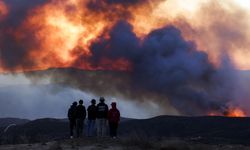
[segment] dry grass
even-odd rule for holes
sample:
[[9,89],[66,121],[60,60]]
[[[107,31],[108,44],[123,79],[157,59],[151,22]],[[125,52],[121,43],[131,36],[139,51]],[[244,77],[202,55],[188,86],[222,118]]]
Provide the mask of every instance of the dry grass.
[[241,145],[213,145],[198,143],[187,142],[180,139],[175,138],[161,139],[154,139],[142,137],[132,137],[134,138],[130,138],[122,139],[120,143],[121,143],[122,149],[127,150],[132,150],[136,149],[140,150],[250,150],[250,147]]
[[63,149],[60,142],[58,141],[56,142],[50,146],[48,150],[63,150]]
[[171,138],[165,139],[154,139],[145,137],[141,137],[135,136],[136,137],[128,138],[115,139],[107,138],[87,138],[68,140],[63,140],[45,143],[30,144],[14,145],[5,145],[0,146],[0,150],[83,150],[81,149],[88,150],[130,150],[174,150],[250,150],[250,147],[239,145],[212,145],[197,143],[193,143],[184,141],[180,139],[175,139]]

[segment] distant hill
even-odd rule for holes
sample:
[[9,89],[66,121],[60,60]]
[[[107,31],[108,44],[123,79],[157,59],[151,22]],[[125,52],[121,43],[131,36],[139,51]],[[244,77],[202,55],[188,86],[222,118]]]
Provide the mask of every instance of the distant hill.
[[218,142],[241,143],[247,143],[250,139],[250,118],[234,118],[210,116],[200,117],[189,117],[167,116],[160,116],[153,118],[149,119],[137,120],[131,120],[120,125],[120,134],[123,136],[130,136],[137,135],[135,136],[154,137],[168,137],[187,138],[201,141],[210,142]]
[[[16,126],[11,127],[6,133],[3,133],[3,131],[5,127],[0,128],[0,133],[2,133],[2,137],[4,139],[2,143],[18,144],[23,143],[31,142],[31,143],[43,141],[48,141],[57,139],[68,138],[69,136],[69,127],[68,120],[66,119],[59,119],[45,118],[43,119],[39,119],[32,121],[27,121],[26,123],[20,124]],[[132,120],[129,118],[125,118],[121,117],[121,123],[126,122]]]
[[[158,138],[171,137],[178,138],[207,143],[212,143],[249,144],[250,136],[250,118],[238,118],[216,117],[188,117],[166,116],[160,116],[155,118],[145,119],[131,119],[121,122],[119,129],[119,135],[123,137],[135,137]],[[28,123],[16,126],[11,128],[6,134],[2,136],[2,143],[19,143],[32,142],[49,141],[51,140],[68,138],[68,122],[62,120],[56,119],[40,119],[28,122]]]
[[0,127],[4,127],[9,125],[10,124],[16,124],[17,125],[24,124],[30,121],[31,120],[26,119],[12,118],[0,118]]
[[56,119],[47,118],[43,119],[38,119],[33,121],[27,122],[27,123],[11,127],[8,131],[4,133],[2,131],[1,139],[1,143],[4,144],[8,143],[11,144],[30,143],[39,142],[57,139],[58,138],[63,138],[67,135],[68,131],[68,123],[60,119]]

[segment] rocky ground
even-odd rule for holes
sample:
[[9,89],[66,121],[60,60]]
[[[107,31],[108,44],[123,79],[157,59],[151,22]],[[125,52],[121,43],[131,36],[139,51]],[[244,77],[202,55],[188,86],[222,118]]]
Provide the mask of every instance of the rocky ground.
[[81,139],[65,140],[61,140],[49,142],[31,144],[11,145],[1,145],[0,150],[131,150],[144,149],[173,150],[246,150],[250,150],[250,146],[238,145],[216,145],[196,143],[192,142],[188,142],[184,140],[174,139],[162,139],[158,140],[154,139],[130,138],[129,139],[125,138],[118,139],[104,138],[83,138]]

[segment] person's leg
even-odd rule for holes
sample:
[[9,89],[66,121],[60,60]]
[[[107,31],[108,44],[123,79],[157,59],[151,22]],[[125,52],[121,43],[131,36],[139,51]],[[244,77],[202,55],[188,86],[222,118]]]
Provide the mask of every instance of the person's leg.
[[92,136],[96,136],[96,120],[92,120],[92,131],[91,129]]
[[90,136],[94,136],[94,132],[95,124],[95,120],[91,120],[90,125]]
[[85,136],[86,134],[86,132],[85,127],[86,129],[85,125],[85,121],[86,120],[82,119],[82,136]]
[[91,136],[91,120],[88,120],[87,125],[87,136]]
[[74,124],[73,120],[69,120],[70,132],[70,138],[73,138],[73,132]]
[[76,121],[76,126],[77,138],[79,138],[80,134],[80,120],[78,118]]
[[84,120],[83,119],[79,119],[79,137],[82,137],[83,133],[83,130],[84,126],[83,128],[84,122],[83,124]]
[[89,128],[90,130],[89,124],[89,120],[87,120],[87,128],[86,135],[89,136]]
[[99,132],[100,136],[102,136],[103,130],[103,119],[99,119],[99,125],[100,131],[99,129],[100,133]]
[[114,123],[114,127],[113,136],[116,137],[117,137],[118,124],[119,123]]
[[76,119],[73,119],[73,136],[76,135]]
[[109,131],[110,137],[114,136],[112,134],[112,122],[109,122]]
[[96,124],[97,122],[97,136],[100,137],[101,135],[101,119],[97,119],[96,122],[97,120]]
[[115,137],[115,133],[116,123],[112,122],[111,125],[111,129],[112,137]]
[[80,136],[79,135],[79,131],[78,118],[76,121],[76,137]]
[[102,135],[105,136],[107,135],[107,120],[105,119],[103,119],[103,128]]

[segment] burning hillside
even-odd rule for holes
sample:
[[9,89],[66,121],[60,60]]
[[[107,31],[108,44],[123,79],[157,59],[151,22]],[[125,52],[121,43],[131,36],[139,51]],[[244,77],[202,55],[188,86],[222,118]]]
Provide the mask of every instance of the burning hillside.
[[[192,6],[198,15],[191,20],[182,10],[177,11],[180,1],[148,0],[42,0],[31,1],[25,0],[21,3],[15,0],[2,0],[0,4],[0,53],[0,71],[5,73],[16,72],[23,72],[33,70],[45,70],[51,68],[76,68],[100,73],[99,75],[75,74],[71,72],[64,74],[51,74],[52,82],[57,82],[59,78],[66,85],[96,94],[109,95],[115,94],[116,96],[134,100],[147,100],[162,104],[166,107],[170,106],[175,108],[181,114],[195,115],[200,114],[208,114],[212,112],[223,112],[225,106],[238,103],[227,99],[242,99],[245,95],[239,92],[240,88],[236,89],[235,86],[240,86],[238,82],[237,69],[246,67],[242,62],[246,57],[239,51],[234,49],[245,50],[248,45],[247,32],[248,22],[237,21],[236,25],[228,23],[240,17],[244,18],[248,15],[240,7],[236,7],[233,0],[224,3],[209,1]],[[229,112],[227,116],[235,116],[240,113],[236,107],[235,111]],[[223,19],[217,20],[221,16],[213,16],[214,13],[222,14]],[[203,18],[207,19],[208,23],[202,23]],[[243,111],[240,116],[246,115]],[[102,75],[107,70],[108,74]]]
[[247,116],[244,110],[243,111],[240,107],[236,107],[232,106],[230,107],[224,108],[226,109],[222,112],[216,111],[218,112],[211,112],[207,115],[212,116],[219,116],[234,117],[245,117]]

